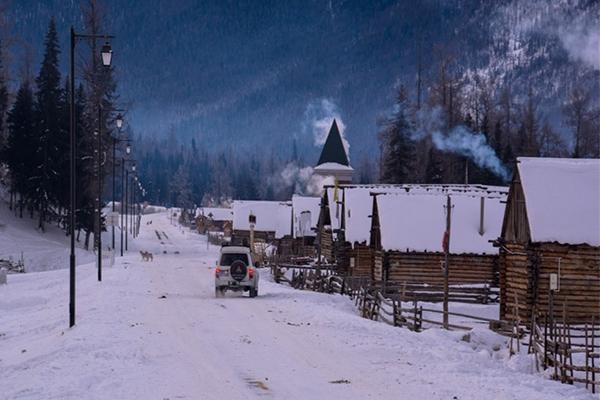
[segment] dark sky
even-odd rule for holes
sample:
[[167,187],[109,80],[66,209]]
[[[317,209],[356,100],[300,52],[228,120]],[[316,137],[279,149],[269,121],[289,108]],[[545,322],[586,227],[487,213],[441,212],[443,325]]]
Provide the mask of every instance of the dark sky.
[[[133,105],[129,118],[135,132],[144,135],[164,135],[171,129],[181,138],[198,135],[205,146],[221,145],[273,145],[285,152],[290,150],[292,137],[298,138],[301,151],[314,159],[312,121],[333,112],[342,119],[351,148],[352,157],[376,150],[376,118],[391,108],[393,100],[393,87],[401,79],[413,85],[415,62],[415,38],[423,36],[428,43],[452,38],[451,29],[469,1],[352,1],[281,1],[103,0],[106,30],[117,37],[113,42],[114,59],[122,102]],[[66,73],[68,28],[72,23],[81,30],[82,26],[80,2],[75,0],[13,0],[8,12],[13,34],[33,46],[34,74],[38,71],[44,34],[50,17],[55,16],[61,33],[62,61]]]

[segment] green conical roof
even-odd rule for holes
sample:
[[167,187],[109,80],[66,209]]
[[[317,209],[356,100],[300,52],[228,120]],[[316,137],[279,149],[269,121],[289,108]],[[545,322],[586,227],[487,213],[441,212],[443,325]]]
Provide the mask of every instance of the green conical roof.
[[334,119],[323,148],[317,165],[319,165],[330,162],[336,163],[349,166],[349,162],[341,137],[337,124],[335,119]]

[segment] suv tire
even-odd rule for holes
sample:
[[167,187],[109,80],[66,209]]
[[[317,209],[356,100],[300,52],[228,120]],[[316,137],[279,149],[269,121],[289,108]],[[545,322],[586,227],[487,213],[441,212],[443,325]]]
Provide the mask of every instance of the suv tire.
[[255,288],[250,288],[249,291],[249,297],[253,298],[257,296],[258,294],[258,290]]
[[247,273],[247,268],[246,264],[242,261],[240,260],[236,260],[231,264],[230,269],[230,276],[237,281],[241,281],[246,277]]

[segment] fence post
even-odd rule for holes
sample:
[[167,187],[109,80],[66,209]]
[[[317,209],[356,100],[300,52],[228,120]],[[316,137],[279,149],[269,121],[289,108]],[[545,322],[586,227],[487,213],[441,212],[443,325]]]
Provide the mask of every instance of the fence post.
[[414,313],[413,316],[414,317],[413,324],[413,330],[418,332],[419,331],[418,326],[418,316],[417,301],[415,300],[413,300]]
[[[595,373],[595,357],[591,357],[591,367],[592,389],[592,393],[595,394],[595,389],[596,385],[595,380],[596,380]],[[595,323],[594,316],[592,316],[591,324],[592,324],[591,328],[592,332],[591,341],[591,348],[592,352],[595,352]]]
[[546,370],[548,366],[548,317],[547,313],[544,317],[544,355],[543,366],[544,370]]

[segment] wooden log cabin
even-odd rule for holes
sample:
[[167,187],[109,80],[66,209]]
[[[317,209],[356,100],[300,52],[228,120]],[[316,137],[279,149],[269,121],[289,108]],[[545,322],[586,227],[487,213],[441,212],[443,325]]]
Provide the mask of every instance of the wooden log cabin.
[[291,244],[291,249],[290,251],[292,256],[309,257],[316,257],[315,238],[316,240],[318,222],[320,210],[320,203],[321,199],[318,197],[302,196],[294,194],[292,198],[292,212],[293,216],[292,223],[293,240]]
[[498,286],[498,250],[490,243],[500,232],[506,197],[506,188],[495,188],[491,189],[476,188],[459,192],[443,191],[426,193],[420,192],[401,194],[374,194],[372,199],[373,203],[370,234],[370,246],[374,252],[373,261],[373,279],[389,285],[428,285],[439,287],[444,283],[443,263],[444,259],[443,242],[446,229],[446,208],[447,196],[451,197],[451,227],[449,237],[449,285]]
[[[382,266],[381,250],[372,246],[371,233],[372,228],[373,202],[372,194],[417,194],[444,195],[449,193],[455,195],[464,195],[494,198],[505,198],[509,188],[502,187],[479,185],[464,185],[405,184],[395,185],[385,184],[377,184],[373,185],[341,185],[337,187],[337,202],[330,202],[330,211],[335,209],[335,213],[331,211],[331,220],[338,226],[332,230],[336,232],[334,245],[336,262],[351,276],[381,280],[381,274],[373,274],[377,270],[381,270]],[[331,186],[327,188],[330,195],[335,189]],[[501,223],[499,218],[498,227]]]
[[[519,158],[510,188],[501,235],[497,242],[500,248],[501,319],[513,320],[517,319],[524,323],[530,322],[533,314],[544,316],[553,308],[561,319],[565,309],[569,323],[582,323],[600,320],[600,160],[533,158]],[[551,278],[555,283],[555,289],[551,291]]]
[[267,201],[257,201],[235,200],[233,203],[233,226],[232,243],[239,244],[250,243],[250,224],[249,219],[250,215],[254,215],[256,219],[254,230],[254,239],[260,241],[267,243],[273,243],[286,237],[291,237],[292,233],[291,229],[292,223],[291,202]]
[[231,234],[231,226],[233,219],[233,211],[231,208],[211,207],[199,207],[196,212],[196,226],[200,234],[204,234],[208,231],[214,231],[226,233],[229,237]]
[[339,220],[338,215],[335,210],[339,206],[337,199],[338,192],[337,189],[325,187],[323,193],[319,206],[320,208],[317,224],[315,243],[318,254],[328,262],[334,262],[334,251],[333,244],[339,230]]

